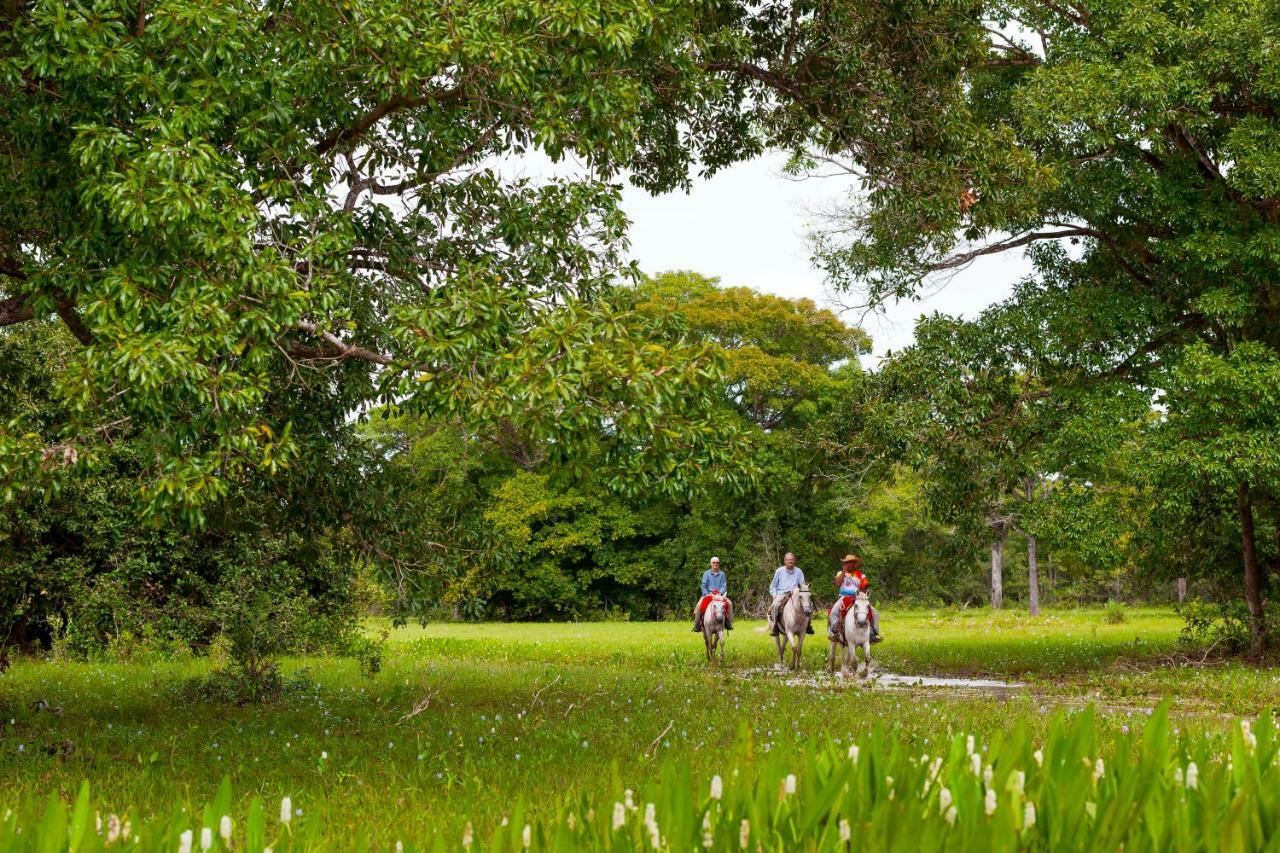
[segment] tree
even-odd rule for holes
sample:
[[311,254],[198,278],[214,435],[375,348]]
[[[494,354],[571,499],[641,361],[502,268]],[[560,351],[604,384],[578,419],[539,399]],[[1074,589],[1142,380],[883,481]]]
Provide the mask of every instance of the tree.
[[[651,426],[682,399],[674,384],[698,355],[620,337],[621,319],[607,295],[620,274],[624,222],[611,178],[628,165],[636,181],[655,189],[683,184],[695,156],[710,170],[752,152],[744,121],[722,122],[744,99],[736,64],[709,58],[731,56],[746,9],[686,3],[533,4],[495,0],[441,6],[393,0],[281,3],[108,1],[89,5],[17,0],[0,5],[0,147],[7,164],[0,202],[0,327],[56,316],[80,344],[57,388],[69,415],[57,435],[34,430],[24,417],[0,429],[0,479],[44,488],[59,467],[89,467],[127,429],[149,446],[141,478],[145,508],[197,523],[242,480],[306,462],[298,424],[267,417],[262,400],[289,387],[305,386],[345,414],[387,401],[479,424],[538,419],[540,434],[566,443],[582,432],[612,432],[628,474],[656,459],[698,459],[715,451],[699,429],[654,448]],[[588,168],[582,179],[539,182],[504,177],[494,158],[534,151],[581,155]],[[578,351],[595,340],[614,344],[591,374],[613,379],[582,388]]]
[[[863,191],[817,240],[817,254],[838,284],[868,288],[870,300],[915,295],[924,281],[951,273],[986,255],[1027,250],[1039,273],[1018,294],[1027,306],[1023,343],[1033,360],[1022,365],[1056,394],[1124,382],[1174,407],[1179,374],[1202,360],[1205,346],[1215,359],[1255,362],[1249,372],[1262,377],[1279,342],[1274,290],[1280,266],[1280,172],[1279,89],[1275,84],[1273,55],[1280,43],[1274,2],[1138,4],[1107,0],[1062,4],[1032,1],[923,10],[908,6],[899,31],[941,23],[933,38],[947,46],[934,57],[915,53],[913,71],[900,55],[870,53],[873,79],[886,81],[888,104],[913,96],[928,108],[894,111],[856,97],[839,101],[835,72],[810,86],[822,119],[809,124],[809,147],[797,166],[834,161],[863,176]],[[1265,644],[1261,581],[1254,581],[1258,534],[1249,514],[1263,512],[1273,526],[1276,499],[1269,481],[1253,479],[1240,464],[1232,491],[1255,648]],[[827,44],[832,63],[866,60],[869,52],[835,39]],[[817,15],[836,25],[849,11],[842,6]]]

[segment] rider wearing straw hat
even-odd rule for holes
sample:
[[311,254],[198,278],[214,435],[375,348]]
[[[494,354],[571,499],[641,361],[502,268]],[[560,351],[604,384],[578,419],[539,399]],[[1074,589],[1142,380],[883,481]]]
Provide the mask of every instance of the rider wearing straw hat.
[[[838,596],[829,613],[829,636],[834,641],[839,641],[839,631],[845,611],[857,593],[869,589],[869,580],[860,569],[862,561],[857,555],[847,554],[842,561],[842,568],[835,574],[835,581],[838,591]],[[878,627],[878,615],[873,607],[870,608],[871,642],[878,643],[883,639]]]

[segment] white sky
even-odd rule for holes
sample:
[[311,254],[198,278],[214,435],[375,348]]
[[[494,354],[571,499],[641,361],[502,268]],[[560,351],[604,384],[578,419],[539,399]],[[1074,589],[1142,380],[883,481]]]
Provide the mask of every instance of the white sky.
[[[632,220],[631,255],[648,274],[672,270],[689,270],[720,278],[726,286],[743,286],[788,297],[808,297],[827,307],[860,302],[855,295],[829,294],[822,273],[811,265],[805,235],[811,212],[844,195],[854,185],[852,177],[795,180],[780,172],[786,157],[773,155],[735,165],[710,179],[697,181],[690,193],[677,192],[655,197],[628,185],[624,194],[624,209]],[[874,339],[874,356],[867,362],[872,365],[888,350],[896,350],[912,342],[915,319],[934,311],[971,317],[989,305],[1008,296],[1014,283],[1031,270],[1021,254],[986,258],[951,278],[943,288],[920,300],[891,306],[884,314],[864,317],[859,313],[845,312],[844,320],[863,327]]]

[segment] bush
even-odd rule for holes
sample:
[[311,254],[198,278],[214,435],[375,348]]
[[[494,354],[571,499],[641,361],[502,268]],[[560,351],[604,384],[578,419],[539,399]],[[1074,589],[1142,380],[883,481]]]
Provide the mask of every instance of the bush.
[[1123,603],[1113,600],[1108,600],[1104,606],[1104,621],[1109,624],[1123,624],[1127,618],[1127,608]]
[[1249,636],[1246,604],[1237,600],[1218,603],[1209,603],[1197,598],[1185,600],[1176,610],[1185,623],[1179,638],[1185,644],[1198,647],[1216,647],[1229,652],[1238,651],[1248,646]]

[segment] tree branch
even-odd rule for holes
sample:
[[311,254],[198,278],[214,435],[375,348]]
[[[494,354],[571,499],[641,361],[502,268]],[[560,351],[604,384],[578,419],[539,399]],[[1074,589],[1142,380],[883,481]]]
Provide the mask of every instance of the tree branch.
[[295,324],[295,328],[320,338],[323,342],[322,346],[317,348],[296,342],[290,342],[290,349],[301,357],[312,359],[318,358],[343,359],[352,358],[380,365],[390,365],[393,359],[386,355],[346,343],[330,332],[321,332],[316,324],[306,321],[300,321]]
[[413,97],[405,95],[395,95],[372,109],[353,124],[343,128],[335,129],[314,146],[313,151],[318,154],[325,154],[342,144],[357,139],[386,116],[403,109],[419,107],[434,102],[443,102],[456,99],[461,96],[461,85],[448,89],[439,90],[425,96]]
[[927,271],[936,272],[960,268],[983,256],[1000,253],[1025,246],[1038,241],[1078,237],[1099,238],[1099,233],[1093,229],[1080,227],[1072,227],[1049,232],[1031,232],[1018,237],[988,244],[976,249],[949,257],[927,266]]

